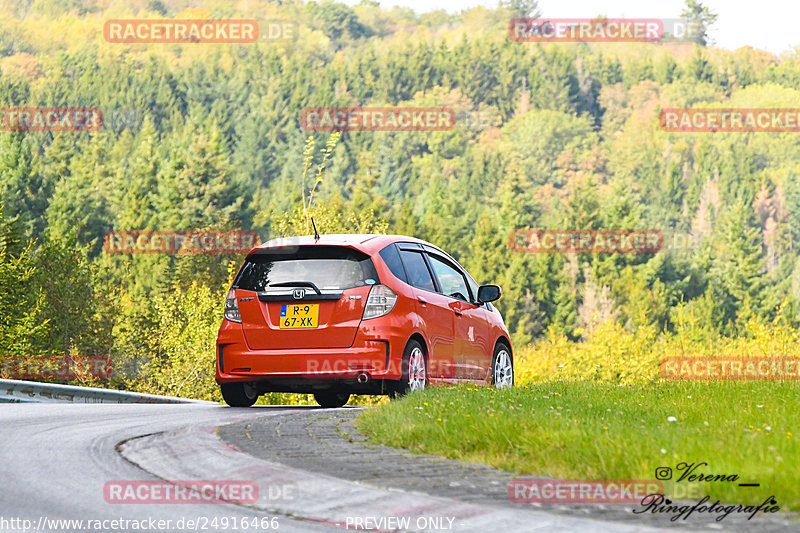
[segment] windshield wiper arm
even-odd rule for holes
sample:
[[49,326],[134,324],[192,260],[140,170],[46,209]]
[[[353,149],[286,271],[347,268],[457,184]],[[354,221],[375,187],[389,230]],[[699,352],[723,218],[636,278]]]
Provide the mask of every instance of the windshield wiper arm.
[[289,282],[285,282],[270,284],[267,286],[274,287],[306,287],[311,288],[319,295],[321,295],[321,291],[313,282],[309,281],[293,281]]

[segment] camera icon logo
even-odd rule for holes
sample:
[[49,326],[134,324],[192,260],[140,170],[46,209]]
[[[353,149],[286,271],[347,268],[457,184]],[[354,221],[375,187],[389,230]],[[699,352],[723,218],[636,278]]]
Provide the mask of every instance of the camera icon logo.
[[655,476],[657,480],[668,480],[672,479],[672,469],[669,467],[658,467],[655,471]]

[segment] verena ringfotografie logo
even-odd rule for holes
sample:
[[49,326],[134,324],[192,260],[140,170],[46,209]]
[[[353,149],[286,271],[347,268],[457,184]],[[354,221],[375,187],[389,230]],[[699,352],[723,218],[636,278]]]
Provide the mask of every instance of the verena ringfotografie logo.
[[509,499],[513,502],[526,503],[637,503],[649,495],[656,494],[663,494],[663,486],[659,480],[589,480],[530,479],[532,480],[515,480],[510,482],[508,488]]
[[696,109],[664,109],[660,115],[660,126],[664,131],[675,132],[800,132],[800,108],[742,108],[738,109],[730,108],[706,109],[694,108]]
[[253,43],[259,38],[259,28],[257,20],[222,20],[210,19],[198,20],[166,19],[120,19],[106,21],[103,28],[103,34],[106,41],[112,43]]
[[225,503],[246,504],[252,504],[258,502],[259,488],[257,483],[253,481],[229,480],[192,480],[170,481],[131,481],[110,481],[105,483],[103,492],[106,503],[113,504],[221,504]]
[[713,357],[709,358],[697,357],[672,357],[663,359],[660,364],[660,373],[662,378],[668,380],[800,380],[800,357]]
[[164,231],[132,230],[110,232],[105,235],[103,249],[106,253],[119,254],[151,253],[170,254],[229,254],[248,253],[259,241],[259,235],[254,231]]
[[72,107],[19,107],[17,108],[0,108],[0,131],[97,131],[103,126],[103,114],[98,108]]
[[95,378],[108,378],[111,374],[111,359],[107,356],[37,356],[21,357],[4,357],[0,363],[0,376],[4,379],[37,380],[44,379],[67,380]]
[[307,131],[443,131],[453,129],[455,125],[456,115],[454,109],[441,107],[345,107],[329,108],[318,107],[302,109],[301,117],[301,127]]
[[529,230],[513,230],[510,235],[509,246],[512,251],[536,253],[655,253],[662,249],[664,239],[660,230],[567,230],[529,229]]

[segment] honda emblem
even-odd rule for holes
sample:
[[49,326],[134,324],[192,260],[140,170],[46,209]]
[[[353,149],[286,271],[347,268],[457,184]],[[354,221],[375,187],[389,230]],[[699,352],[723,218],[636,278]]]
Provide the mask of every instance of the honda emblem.
[[293,292],[293,298],[296,299],[303,299],[305,295],[305,289],[300,288],[298,289],[294,289]]

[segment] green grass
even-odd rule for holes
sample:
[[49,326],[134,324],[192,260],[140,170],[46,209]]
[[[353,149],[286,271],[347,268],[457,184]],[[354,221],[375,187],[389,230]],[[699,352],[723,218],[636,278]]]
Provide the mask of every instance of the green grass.
[[[738,482],[691,483],[683,480],[678,488],[684,491],[691,484],[690,501],[705,495],[731,504],[757,504],[774,494],[782,511],[800,509],[800,421],[800,385],[796,382],[661,382],[625,387],[588,382],[569,382],[538,384],[507,390],[471,387],[437,387],[370,410],[358,417],[357,425],[373,442],[470,462],[482,463],[522,474],[577,480],[654,480],[656,467],[669,466],[675,471],[678,463],[707,462],[697,471],[706,474],[737,474]],[[738,487],[738,483],[761,483],[757,488]],[[666,483],[667,496],[677,496]]]

